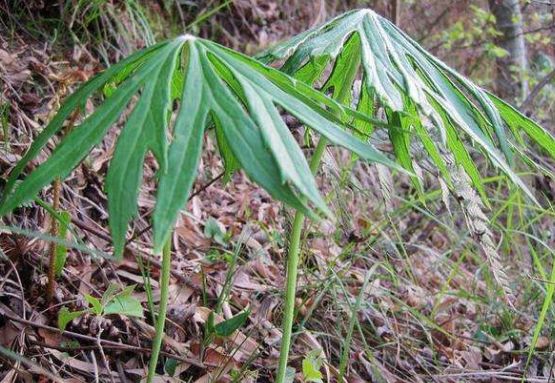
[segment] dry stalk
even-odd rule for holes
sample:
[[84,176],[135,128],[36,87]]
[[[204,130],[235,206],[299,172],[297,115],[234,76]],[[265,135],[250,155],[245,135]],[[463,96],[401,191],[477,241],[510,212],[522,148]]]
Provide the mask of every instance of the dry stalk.
[[[49,257],[48,280],[46,295],[46,302],[50,303],[55,295],[56,281],[55,269],[56,259],[56,243],[51,243],[49,250]],[[60,204],[61,189],[62,183],[60,178],[56,178],[53,183],[52,188],[52,209],[57,212],[59,210]],[[51,220],[50,235],[53,237],[58,237],[59,233],[59,223],[53,216]],[[79,114],[79,108],[76,111],[72,113],[69,123],[64,133],[65,134],[71,131]]]
[[493,277],[502,289],[504,300],[510,305],[513,297],[510,286],[510,281],[506,273],[496,246],[493,234],[490,228],[490,222],[484,211],[485,206],[472,185],[470,178],[462,167],[455,162],[454,156],[450,153],[444,151],[442,154],[450,174],[453,185],[452,191],[463,212],[467,226],[473,236],[480,245],[490,266]]
[[[507,275],[495,242],[493,233],[490,228],[490,222],[487,216],[484,212],[485,208],[484,204],[472,185],[472,181],[462,166],[456,163],[454,155],[445,146],[438,130],[428,123],[428,131],[436,143],[439,152],[445,162],[448,171],[452,180],[451,192],[460,206],[464,215],[467,227],[472,235],[479,244],[483,251],[490,266],[491,273],[498,285],[502,288],[503,298],[508,304],[512,306],[513,295],[510,286],[510,280]],[[423,145],[416,147],[411,145],[411,149],[421,153],[415,153],[415,156],[424,152]],[[447,181],[443,179],[441,175],[437,174],[438,178],[442,184],[442,188],[446,187]],[[427,157],[421,156],[421,160]],[[448,210],[450,206],[446,203]]]

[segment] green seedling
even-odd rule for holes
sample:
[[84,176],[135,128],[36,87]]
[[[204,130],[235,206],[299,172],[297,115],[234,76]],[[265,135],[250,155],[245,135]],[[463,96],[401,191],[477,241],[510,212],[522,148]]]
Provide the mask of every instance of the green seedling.
[[70,311],[66,306],[62,307],[58,316],[58,326],[60,330],[64,331],[69,323],[73,320],[85,314],[92,314],[98,316],[104,316],[114,314],[143,318],[143,308],[140,302],[132,296],[135,286],[129,286],[120,291],[116,285],[110,285],[101,298],[99,299],[87,294],[84,297],[89,305],[86,309],[77,311]]

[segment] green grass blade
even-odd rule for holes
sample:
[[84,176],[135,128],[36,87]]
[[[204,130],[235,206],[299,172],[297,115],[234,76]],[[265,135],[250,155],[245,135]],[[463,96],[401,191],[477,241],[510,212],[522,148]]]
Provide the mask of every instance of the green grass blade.
[[[537,323],[535,327],[527,359],[526,366],[527,368],[534,354],[538,339],[544,326],[546,323],[547,316],[549,309],[553,303],[553,299],[555,295],[555,262],[553,262],[552,269],[549,281],[546,281],[547,285],[545,297],[543,302],[541,311],[538,317]],[[555,253],[551,252],[554,256]]]

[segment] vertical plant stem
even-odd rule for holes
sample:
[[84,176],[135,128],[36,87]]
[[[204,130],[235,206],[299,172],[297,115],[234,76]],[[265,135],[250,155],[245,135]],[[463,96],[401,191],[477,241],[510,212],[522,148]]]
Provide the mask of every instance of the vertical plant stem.
[[[57,247],[55,243],[51,243],[49,247],[49,257],[48,280],[46,296],[47,303],[51,302],[54,296],[55,292],[56,280],[55,270],[56,258],[56,247]],[[57,212],[59,208],[60,202],[61,182],[60,178],[56,178],[52,186],[52,206],[53,210]],[[58,236],[58,221],[52,215],[51,220],[51,225],[50,234],[53,238]]]
[[[50,303],[54,296],[56,283],[56,273],[55,269],[56,261],[56,249],[57,247],[55,243],[51,243],[49,250],[49,261],[48,278],[46,296],[47,303]],[[60,202],[60,197],[62,182],[58,176],[54,181],[52,185],[52,207],[55,212],[58,213]],[[71,114],[68,125],[64,131],[64,135],[68,133],[72,130],[76,120],[79,115],[79,108]],[[59,231],[58,219],[52,215],[52,225],[50,231],[50,235],[57,238]]]
[[[282,337],[277,377],[276,378],[276,383],[284,383],[286,374],[288,356],[291,343],[293,321],[294,321],[296,286],[299,258],[300,246],[300,242],[305,216],[302,212],[297,211],[294,218],[290,239],[287,260],[287,272],[285,301],[282,330]],[[310,169],[315,174],[318,170],[321,159],[327,144],[327,139],[321,137],[315,150],[310,162]]]
[[287,265],[287,276],[286,285],[285,304],[283,316],[282,335],[278,372],[276,380],[277,383],[283,383],[285,378],[289,351],[291,342],[292,328],[294,318],[296,283],[298,269],[300,238],[305,216],[301,213],[297,211],[294,219],[289,246]]
[[171,264],[171,235],[164,246],[162,254],[162,262],[159,279],[160,289],[160,303],[155,328],[155,337],[152,344],[152,351],[148,370],[147,383],[152,383],[156,370],[158,359],[160,353],[164,332],[165,323],[167,311],[167,307],[169,291]]

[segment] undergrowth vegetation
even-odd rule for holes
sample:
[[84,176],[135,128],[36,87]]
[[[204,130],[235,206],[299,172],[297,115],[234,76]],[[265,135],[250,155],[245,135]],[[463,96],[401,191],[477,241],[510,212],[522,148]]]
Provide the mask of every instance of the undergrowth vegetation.
[[[551,346],[555,274],[552,194],[531,187],[529,180],[552,179],[555,139],[547,129],[437,59],[387,19],[368,9],[349,11],[252,57],[188,33],[156,44],[147,17],[154,9],[137,2],[80,2],[60,2],[57,30],[69,32],[75,44],[94,45],[105,63],[117,61],[68,95],[27,149],[5,158],[10,165],[0,204],[3,219],[2,268],[9,302],[0,302],[1,326],[13,343],[0,349],[14,372],[22,365],[56,381],[48,366],[29,359],[28,348],[46,348],[57,361],[76,360],[61,377],[92,363],[94,369],[82,374],[118,382],[125,374],[117,352],[133,367],[132,376],[147,381],[295,381],[412,381],[418,376],[471,380],[485,369],[519,358],[518,367],[498,371],[500,379],[526,378],[551,368],[548,351]],[[201,26],[231,4],[224,2],[202,10],[191,22],[179,14],[186,30],[202,32]],[[49,271],[47,279],[28,291],[32,303],[24,301],[22,280],[33,281],[38,274],[24,274],[23,265],[36,263]],[[17,344],[17,329],[48,317],[56,317],[57,330],[45,319],[38,324],[39,336]],[[159,14],[184,10],[178,3],[160,1]],[[90,352],[58,339],[63,337],[91,345]],[[130,17],[119,21],[117,9]],[[79,270],[89,270],[83,283]],[[9,140],[10,121],[3,135]],[[142,44],[148,47],[127,55]],[[41,296],[41,284],[50,292]]]

